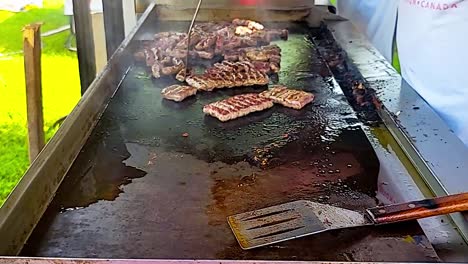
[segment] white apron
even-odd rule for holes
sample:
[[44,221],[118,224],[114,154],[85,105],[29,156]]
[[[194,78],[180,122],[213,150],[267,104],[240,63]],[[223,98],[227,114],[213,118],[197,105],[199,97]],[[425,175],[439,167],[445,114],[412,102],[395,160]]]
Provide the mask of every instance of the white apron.
[[337,0],[337,10],[339,15],[349,19],[363,32],[364,32],[374,46],[388,61],[392,62],[393,42],[394,38],[399,0]]
[[431,106],[444,120],[460,139],[468,146],[468,0],[433,0],[429,1],[411,0],[401,0],[398,13],[397,42],[402,72],[404,78]]

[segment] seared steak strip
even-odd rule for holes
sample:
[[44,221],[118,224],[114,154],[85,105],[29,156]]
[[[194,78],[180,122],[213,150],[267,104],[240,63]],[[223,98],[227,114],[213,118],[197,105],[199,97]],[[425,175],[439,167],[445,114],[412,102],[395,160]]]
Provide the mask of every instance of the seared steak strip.
[[260,97],[258,94],[244,94],[231,97],[227,99],[212,103],[207,105],[203,107],[203,112],[216,118],[223,122],[235,119],[249,114],[253,112],[262,111],[269,108],[273,107],[273,101],[269,99]]
[[264,72],[256,68],[255,65],[249,62],[232,62],[224,61],[221,63],[216,63],[213,67],[206,70],[204,74],[200,75],[189,76],[186,80],[188,84],[200,90],[211,91],[218,88],[226,88],[255,85],[265,85],[269,83],[269,78]]
[[178,102],[182,101],[188,97],[195,95],[197,93],[197,89],[190,86],[173,85],[163,89],[161,93],[165,99],[172,100]]
[[279,85],[275,85],[268,90],[259,94],[261,95],[259,96],[273,100],[274,102],[290,108],[297,109],[297,110],[301,109],[306,105],[310,103],[315,99],[313,94],[302,91],[290,89],[284,86]]

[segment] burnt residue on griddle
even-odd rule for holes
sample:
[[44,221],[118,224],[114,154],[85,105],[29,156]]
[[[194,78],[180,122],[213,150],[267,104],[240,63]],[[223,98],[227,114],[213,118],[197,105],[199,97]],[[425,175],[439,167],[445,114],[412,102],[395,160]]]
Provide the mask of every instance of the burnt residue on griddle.
[[[324,144],[318,149],[288,145],[277,152],[275,156],[281,161],[281,166],[273,166],[252,172],[244,169],[238,169],[238,164],[233,165],[234,171],[223,169],[216,170],[211,175],[215,183],[212,188],[214,203],[208,207],[211,216],[221,224],[225,224],[225,216],[291,201],[305,199],[320,202],[338,204],[349,209],[359,210],[377,205],[374,198],[376,181],[379,169],[377,158],[370,147],[363,132],[358,130],[348,130],[341,132],[354,141],[336,141],[330,144]],[[349,142],[360,145],[360,150],[355,152]]]
[[381,107],[373,89],[368,87],[367,83],[355,65],[350,60],[347,56],[346,52],[338,45],[329,29],[323,23],[320,28],[315,29],[315,33],[311,36],[312,41],[316,44],[318,50],[330,69],[346,96],[348,100],[358,115],[360,120],[370,125],[376,125],[381,124],[381,120],[377,112],[378,107]]

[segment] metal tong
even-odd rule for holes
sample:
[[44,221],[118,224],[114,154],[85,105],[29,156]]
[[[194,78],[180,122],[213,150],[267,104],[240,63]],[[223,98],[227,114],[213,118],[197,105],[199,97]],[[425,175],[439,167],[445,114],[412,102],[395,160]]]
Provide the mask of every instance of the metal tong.
[[185,62],[184,79],[188,77],[187,76],[189,65],[188,66],[189,61],[189,57],[191,37],[191,33],[197,17],[201,6],[203,1],[204,0],[199,0],[198,4],[196,8],[190,25],[188,31],[187,35],[188,37],[186,58]]

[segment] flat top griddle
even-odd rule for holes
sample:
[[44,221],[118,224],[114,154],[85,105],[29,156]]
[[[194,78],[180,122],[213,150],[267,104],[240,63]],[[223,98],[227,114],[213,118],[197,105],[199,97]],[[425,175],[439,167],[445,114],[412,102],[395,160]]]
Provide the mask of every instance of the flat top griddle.
[[[349,209],[362,210],[376,205],[375,194],[379,169],[379,162],[355,115],[314,46],[312,39],[317,32],[301,24],[290,26],[291,34],[289,42],[276,42],[282,49],[282,67],[278,83],[316,93],[316,101],[300,111],[277,107],[226,123],[202,115],[202,105],[240,93],[264,91],[267,87],[218,90],[211,93],[202,93],[181,103],[175,103],[163,100],[160,94],[162,88],[176,82],[171,78],[153,80],[147,77],[147,68],[136,65],[131,68],[98,124],[62,184],[54,200],[23,250],[22,255],[33,256],[70,257],[182,259],[316,260],[349,261],[438,261],[437,257],[417,223],[389,227],[369,228],[332,232],[250,251],[241,251],[226,222],[226,216],[290,201],[304,199],[339,205]],[[164,30],[166,26],[160,25],[157,30]],[[156,30],[153,26],[147,32]]]

